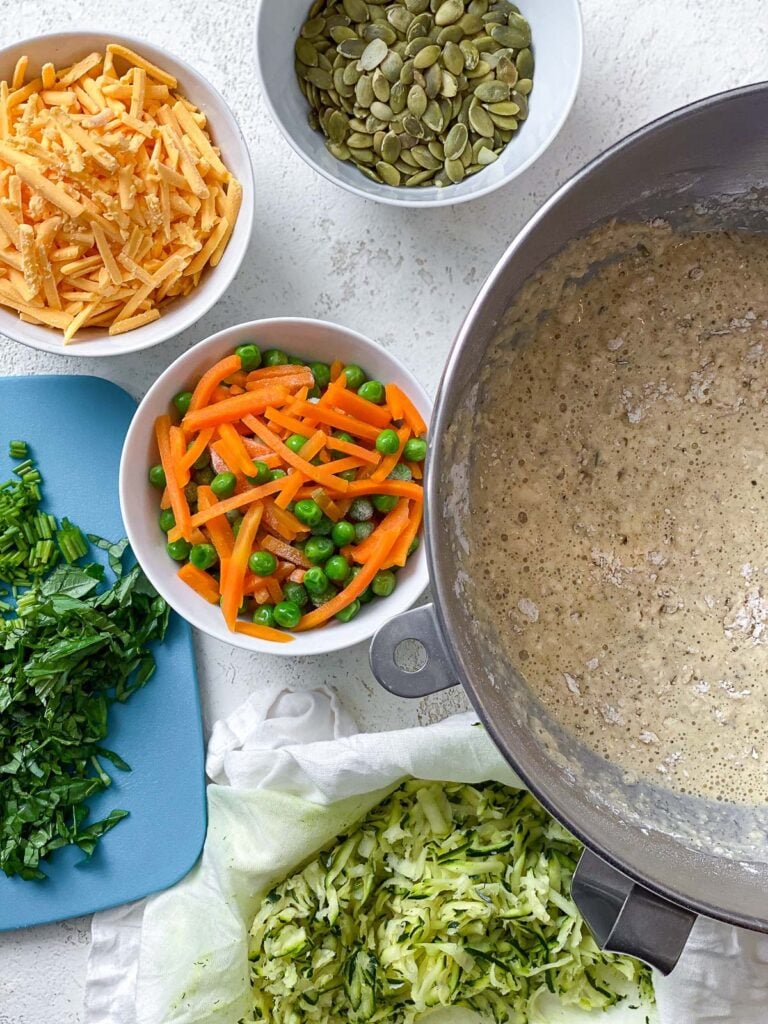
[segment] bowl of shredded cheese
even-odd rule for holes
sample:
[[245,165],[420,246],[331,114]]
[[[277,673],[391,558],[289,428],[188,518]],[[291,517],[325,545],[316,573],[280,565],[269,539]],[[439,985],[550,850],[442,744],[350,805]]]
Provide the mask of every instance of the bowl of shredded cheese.
[[248,148],[234,117],[219,93],[190,66],[147,42],[88,32],[52,34],[17,43],[0,51],[0,333],[40,350],[84,356],[107,356],[142,350],[175,335],[199,320],[226,290],[242,262],[250,238],[253,216],[253,176]]

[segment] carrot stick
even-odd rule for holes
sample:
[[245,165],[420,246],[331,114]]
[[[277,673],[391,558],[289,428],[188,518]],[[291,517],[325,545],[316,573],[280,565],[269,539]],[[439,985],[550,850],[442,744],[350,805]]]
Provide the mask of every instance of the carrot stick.
[[321,509],[333,522],[337,522],[341,517],[338,505],[330,498],[325,490],[320,487],[312,491],[312,498]]
[[248,453],[240,435],[234,428],[231,423],[223,423],[218,428],[219,436],[231,453],[236,465],[230,466],[235,472],[239,472],[246,476],[253,476],[255,472],[254,461]]
[[190,473],[181,466],[181,461],[186,450],[186,443],[184,435],[180,428],[172,425],[169,432],[169,437],[172,457],[174,465],[175,477],[180,487],[185,487],[189,481]]
[[283,591],[281,585],[274,576],[264,578],[264,583],[269,594],[272,603],[276,604],[283,600]]
[[313,465],[308,461],[288,448],[266,425],[253,416],[249,416],[244,420],[247,424],[261,440],[281,456],[283,460],[309,478],[324,486],[329,486],[332,490],[345,491],[349,483],[339,479],[330,474],[322,467]]
[[293,433],[305,435],[309,423],[301,421],[294,416],[288,414],[288,410],[279,410],[272,408],[268,408],[264,414],[265,419]]
[[221,605],[223,615],[229,629],[234,630],[238,612],[244,597],[243,585],[249,559],[263,512],[262,502],[254,502],[248,509],[241,523],[240,530],[234,544],[233,552],[228,564]]
[[292,582],[304,583],[303,582],[306,570],[302,568],[295,568],[291,573],[288,578]]
[[170,498],[167,487],[165,487],[162,494],[161,498],[160,505],[161,510],[165,510],[171,507]]
[[303,631],[321,625],[352,603],[369,585],[384,563],[402,531],[408,523],[408,503],[402,499],[396,507],[382,521],[371,536],[376,538],[369,557],[361,570],[341,592],[329,601],[302,617],[296,630]]
[[346,389],[331,385],[319,403],[324,406],[331,405],[381,430],[391,426],[391,417],[387,407],[379,406]]
[[330,366],[330,380],[334,383],[340,376],[344,368],[343,362],[338,359],[334,359]]
[[403,420],[403,409],[399,396],[403,393],[393,384],[386,384],[385,389],[386,401],[393,419],[398,421]]
[[336,475],[352,469],[358,469],[363,465],[363,461],[355,457],[345,456],[345,457],[328,463],[322,468],[327,472]]
[[411,471],[414,479],[419,480],[423,479],[423,470],[421,464],[416,462],[408,462],[407,465]]
[[241,357],[233,354],[226,357],[215,364],[203,375],[194,390],[190,403],[189,410],[194,412],[209,404],[215,390],[228,377],[242,368]]
[[193,432],[204,428],[238,420],[249,414],[260,413],[270,406],[282,404],[289,396],[287,389],[278,384],[262,384],[258,390],[224,400],[187,414],[182,423],[184,431]]
[[213,435],[213,428],[207,428],[200,432],[194,441],[183,455],[180,461],[182,466],[189,469],[203,453],[208,446]]
[[[279,383],[290,390],[294,390],[304,387],[309,387],[313,386],[314,380],[311,371],[307,370],[306,373],[297,372],[266,378],[269,383]],[[252,390],[257,389],[265,383],[265,380],[256,378],[247,382],[245,386],[246,390]],[[298,366],[293,369],[298,370]]]
[[172,508],[176,522],[174,529],[179,531],[179,536],[189,541],[192,527],[189,507],[184,493],[177,480],[175,473],[175,466],[171,449],[170,432],[171,426],[170,417],[166,414],[157,418],[155,422],[155,434],[160,458],[166,477],[166,484]]
[[236,633],[247,635],[254,638],[281,643],[288,643],[293,641],[294,637],[290,634],[283,631],[251,622],[237,621],[234,627]]
[[369,480],[362,480],[350,482],[344,496],[355,497],[373,494],[380,494],[404,497],[418,501],[422,501],[424,497],[423,488],[412,482],[396,480],[388,480],[373,482]]
[[307,478],[301,473],[295,470],[284,479],[284,486],[275,500],[275,505],[280,509],[285,510],[289,504],[293,501],[298,491],[305,482]]
[[293,364],[283,364],[278,366],[268,367],[262,367],[248,373],[247,378],[248,382],[268,379],[271,380],[286,376],[293,376],[302,374],[307,377],[306,383],[308,387],[314,386],[314,378],[309,368]]
[[293,514],[278,506],[271,499],[266,499],[263,520],[267,527],[276,532],[284,539],[288,541],[294,540],[298,534],[307,532],[308,528],[297,519]]
[[374,481],[383,480],[387,478],[399,461],[406,443],[411,435],[411,431],[410,427],[406,425],[398,429],[397,433],[399,442],[398,448],[397,452],[385,457],[377,468],[371,474],[369,480]]
[[367,449],[362,446],[344,440],[339,438],[330,438],[326,446],[333,451],[337,451],[360,459],[375,466],[377,466],[381,460],[381,456],[378,452]]
[[[218,502],[204,510],[199,510],[192,518],[192,526],[201,526],[206,524],[216,517],[223,515],[230,511],[242,508],[273,494],[281,488],[283,479],[278,479],[242,492],[231,497]],[[182,536],[177,525],[167,534],[170,541],[178,539]]]
[[407,527],[398,539],[392,549],[386,563],[381,567],[386,569],[395,566],[405,566],[410,546],[417,534],[422,521],[423,509],[423,502],[412,502],[409,512],[409,521]]
[[282,583],[295,571],[295,567],[292,563],[286,562],[280,562],[274,575],[278,582]]
[[302,552],[277,538],[265,534],[262,543],[264,549],[271,552],[282,561],[287,561],[306,570],[311,565]]
[[[206,528],[212,543],[218,555],[221,562],[231,557],[234,545],[234,537],[231,526],[224,514],[209,520],[206,524]],[[198,489],[198,506],[200,510],[206,510],[216,505],[217,499],[211,488],[206,485],[201,485]]]
[[413,432],[415,436],[419,437],[427,432],[427,426],[416,407],[407,395],[397,386],[397,385],[393,384],[386,387],[386,395],[389,403],[390,395],[395,402],[397,407],[401,410],[401,415],[393,418],[404,419]]
[[219,595],[218,583],[206,572],[198,568],[191,563],[187,563],[178,570],[177,576],[199,595],[212,604],[218,603]]
[[313,423],[324,423],[355,436],[375,441],[380,431],[375,427],[354,418],[320,405],[307,402],[297,403],[296,414],[304,416]]

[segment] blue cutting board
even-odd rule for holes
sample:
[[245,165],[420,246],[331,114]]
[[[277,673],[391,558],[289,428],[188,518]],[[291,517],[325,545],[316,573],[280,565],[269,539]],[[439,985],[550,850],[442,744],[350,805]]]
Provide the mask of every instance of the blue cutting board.
[[[114,705],[110,713],[110,732],[105,744],[123,757],[134,770],[126,773],[105,764],[113,780],[112,786],[89,801],[92,822],[118,807],[131,813],[102,839],[90,861],[76,848],[59,849],[41,866],[49,877],[43,881],[23,881],[0,872],[0,930],[19,928],[84,914],[132,901],[173,885],[191,869],[201,852],[206,826],[203,742],[198,687],[189,625],[173,614],[165,641],[155,647],[158,669],[148,684],[123,705]],[[0,377],[0,481],[10,478],[13,462],[7,457],[10,439],[26,439],[44,478],[44,507],[58,516],[68,516],[86,532],[117,540],[125,536],[118,500],[118,471],[123,439],[137,404],[126,392],[104,379],[82,376]]]

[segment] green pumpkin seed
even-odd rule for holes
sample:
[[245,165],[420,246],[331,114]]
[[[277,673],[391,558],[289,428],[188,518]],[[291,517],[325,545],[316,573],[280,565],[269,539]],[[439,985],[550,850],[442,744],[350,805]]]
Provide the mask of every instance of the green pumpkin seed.
[[519,49],[527,46],[530,41],[530,33],[521,32],[518,28],[505,25],[491,25],[489,28],[489,34],[493,40],[503,47]]
[[346,59],[359,60],[365,50],[367,45],[364,40],[358,38],[343,40],[338,46],[338,52]]
[[520,78],[531,78],[533,73],[534,64],[532,51],[527,47],[520,50],[516,57],[515,63]]
[[449,98],[455,97],[458,93],[458,85],[456,77],[449,71],[443,69],[441,85],[439,92],[442,97]]
[[362,0],[342,0],[342,5],[345,12],[350,19],[354,22],[367,22],[369,19],[369,13],[367,4]]
[[362,76],[362,72],[358,70],[356,61],[346,65],[342,76],[344,84],[348,86],[354,86]]
[[306,21],[302,27],[301,35],[307,39],[311,39],[322,34],[326,26],[325,18],[319,16],[315,16]]
[[343,161],[349,161],[351,156],[351,151],[346,145],[333,143],[329,140],[326,144],[326,147],[336,159]]
[[383,141],[386,135],[385,131],[376,131],[373,136],[373,149],[376,154],[380,156],[382,151]]
[[496,70],[497,79],[505,83],[510,86],[515,86],[518,81],[518,72],[515,63],[507,57],[503,57],[499,59]]
[[393,119],[394,115],[388,104],[377,100],[370,105],[371,114],[379,120],[383,122],[389,122]]
[[376,170],[379,176],[385,184],[392,186],[399,186],[401,182],[401,174],[392,164],[384,161],[379,161],[376,165]]
[[449,159],[445,161],[445,172],[449,180],[454,183],[459,183],[465,178],[465,169],[461,160],[453,159]]
[[428,182],[432,179],[434,172],[432,171],[425,170],[413,175],[405,181],[405,185],[410,187],[421,185]]
[[434,25],[432,16],[428,12],[415,17],[408,29],[407,36],[407,41],[410,42],[419,37],[429,37]]
[[403,127],[406,133],[416,138],[423,138],[424,132],[424,127],[422,124],[420,119],[412,115],[407,115],[403,120]]
[[333,88],[333,82],[331,74],[325,69],[318,67],[309,67],[305,74],[305,79],[317,88],[323,90],[328,91]]
[[338,144],[343,143],[348,132],[349,121],[339,110],[334,110],[330,114],[326,123],[326,133],[331,141]]
[[444,122],[443,115],[440,106],[432,99],[428,104],[422,118],[423,123],[433,132],[438,133],[443,130]]
[[400,74],[400,81],[407,86],[413,85],[414,79],[414,74],[413,59],[405,59],[402,70]]
[[461,28],[457,23],[443,28],[439,31],[436,37],[435,42],[442,47],[449,43],[458,44],[464,38],[464,34]]
[[403,150],[400,158],[402,163],[412,168],[412,170],[419,170],[420,166],[412,155],[412,150]]
[[396,116],[402,114],[406,107],[408,91],[408,87],[400,82],[396,82],[392,87],[390,93],[389,104],[393,112]]
[[400,34],[405,35],[410,25],[414,19],[414,15],[406,9],[398,6],[391,6],[387,11],[387,19],[391,26]]
[[486,107],[489,113],[504,116],[515,116],[519,111],[519,106],[515,102],[509,101],[503,101],[487,104]]
[[464,40],[459,45],[464,61],[464,69],[471,71],[476,68],[479,61],[479,52],[470,40]]
[[381,73],[388,83],[391,85],[399,81],[401,72],[403,67],[403,60],[401,56],[394,51],[389,51],[379,66]]
[[492,11],[483,16],[483,21],[485,25],[496,24],[506,24],[506,15],[500,11]]
[[528,47],[531,41],[531,33],[530,26],[526,19],[518,13],[510,13],[507,20],[509,28],[516,30],[524,41],[520,43],[520,47]]
[[470,127],[478,134],[488,138],[492,138],[494,134],[494,125],[488,113],[480,106],[470,106],[468,117]]
[[295,51],[296,55],[301,62],[308,67],[313,67],[318,65],[318,53],[315,47],[309,39],[300,36],[296,41],[295,46]]
[[370,75],[364,74],[359,80],[355,87],[355,96],[358,104],[363,107],[369,108],[374,100],[374,94],[373,90],[372,79]]
[[405,57],[414,59],[414,67],[419,67],[415,62],[416,56],[424,49],[432,45],[428,36],[416,36],[408,42],[405,51]]
[[357,38],[357,35],[355,31],[347,26],[342,25],[331,28],[330,35],[334,42],[338,44],[342,42]]
[[482,166],[486,166],[494,162],[498,159],[498,155],[492,148],[483,148],[478,154],[476,162]]
[[528,102],[526,96],[516,90],[512,92],[511,97],[512,101],[518,105],[519,109],[517,114],[518,120],[523,120],[527,118],[528,114]]
[[405,0],[406,9],[410,12],[417,15],[428,10],[429,4],[429,0]]
[[480,59],[474,69],[470,70],[465,67],[465,74],[467,78],[473,81],[480,79],[484,79],[491,74],[492,69],[488,63],[484,60]]
[[408,95],[407,104],[408,109],[413,116],[417,118],[421,118],[426,110],[428,102],[428,98],[424,89],[421,85],[415,84],[410,87]]
[[366,47],[360,57],[360,67],[365,71],[371,71],[378,67],[388,54],[388,47],[386,42],[382,39],[378,38],[374,38]]
[[533,84],[532,80],[529,78],[520,78],[516,85],[516,91],[524,96],[528,96],[532,90]]
[[436,25],[441,27],[450,25],[459,20],[464,14],[464,3],[460,0],[443,0],[436,13],[434,20]]
[[509,100],[510,90],[508,85],[502,82],[494,81],[484,81],[477,85],[475,89],[475,97],[480,101],[484,103],[496,103]]
[[447,42],[443,49],[442,59],[444,68],[456,77],[463,72],[465,59],[462,51],[456,42]]
[[413,148],[410,153],[419,166],[428,170],[438,170],[442,166],[441,161],[436,158],[432,155],[427,147],[422,144]]
[[506,116],[490,113],[491,120],[498,128],[510,130],[515,130],[519,127],[518,120],[513,116]]
[[402,149],[399,136],[394,132],[390,131],[384,137],[381,148],[381,154],[384,161],[391,164],[395,164],[400,157]]
[[414,55],[414,68],[420,70],[426,69],[435,64],[441,55],[441,48],[435,44],[431,44],[423,47]]
[[443,145],[438,140],[433,140],[427,143],[427,147],[432,155],[437,159],[443,162],[445,158],[445,150]]
[[457,123],[452,127],[447,136],[445,141],[444,148],[445,158],[449,160],[454,160],[459,158],[467,145],[469,136],[467,127],[461,123]]
[[367,133],[357,132],[353,132],[347,137],[346,142],[347,146],[351,149],[363,149],[371,146],[371,137]]
[[429,99],[434,99],[439,93],[442,87],[443,81],[443,71],[439,65],[435,63],[428,68],[424,76],[425,84],[425,90]]
[[472,36],[484,30],[484,23],[481,16],[468,12],[460,18],[459,24],[466,36]]
[[369,42],[378,39],[382,40],[388,46],[394,45],[398,38],[396,33],[387,22],[377,21],[371,23],[364,28],[363,33],[363,37]]

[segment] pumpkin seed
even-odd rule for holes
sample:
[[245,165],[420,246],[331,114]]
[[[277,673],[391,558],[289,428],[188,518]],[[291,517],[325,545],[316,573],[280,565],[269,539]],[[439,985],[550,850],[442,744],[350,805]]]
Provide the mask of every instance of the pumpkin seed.
[[369,13],[367,4],[362,0],[342,0],[342,5],[345,12],[353,22],[366,22],[369,18]]
[[441,85],[439,92],[444,98],[454,98],[458,93],[458,83],[456,77],[449,71],[443,69]]
[[356,32],[348,26],[341,25],[330,28],[330,35],[334,42],[338,44],[344,41],[357,38]]
[[429,4],[429,0],[405,0],[405,5],[408,11],[414,14],[419,14],[428,10]]
[[490,113],[491,119],[496,126],[501,129],[515,130],[519,127],[518,120],[513,116],[506,116]]
[[394,84],[399,80],[403,65],[403,58],[396,52],[390,50],[385,57],[379,66],[381,73],[389,84]]
[[509,100],[510,90],[508,85],[502,82],[494,81],[484,81],[475,87],[475,97],[482,102],[487,103],[496,103]]
[[351,156],[351,151],[346,145],[334,143],[329,140],[326,144],[326,147],[333,156],[342,161],[349,161]]
[[390,93],[389,104],[393,112],[396,116],[402,114],[406,107],[408,88],[402,82],[396,82],[392,87]]
[[435,15],[434,21],[437,26],[446,26],[458,21],[464,14],[464,3],[460,0],[443,0]]
[[433,100],[428,103],[422,118],[424,124],[435,133],[442,131],[444,124],[444,120],[440,106]]
[[457,43],[449,41],[444,45],[442,57],[443,67],[454,76],[458,76],[463,72],[465,59],[462,51]]
[[405,186],[416,186],[430,181],[434,172],[425,170],[413,175],[405,181]]
[[305,74],[305,79],[313,85],[322,90],[328,91],[333,88],[333,82],[331,74],[326,70],[319,67],[309,67]]
[[357,132],[352,132],[346,140],[347,146],[351,149],[365,149],[371,145],[371,138],[367,133]]
[[402,149],[399,136],[394,132],[390,131],[384,137],[381,149],[381,154],[384,160],[388,163],[395,164],[400,157]]
[[428,13],[424,13],[414,18],[407,32],[407,41],[409,42],[419,37],[428,37],[434,26],[432,16]]
[[498,154],[492,149],[489,147],[479,151],[476,162],[482,166],[486,166],[494,162],[498,159]]
[[305,65],[309,67],[317,66],[318,62],[318,53],[315,47],[309,39],[300,36],[296,41],[295,46],[295,53],[299,60]]
[[518,32],[520,37],[523,41],[518,45],[522,47],[528,47],[531,41],[531,31],[527,20],[518,13],[510,13],[508,16],[508,27]]
[[434,157],[442,162],[445,158],[445,150],[443,145],[438,140],[433,140],[427,143],[427,148]]
[[415,84],[410,87],[408,95],[407,104],[408,110],[417,118],[421,118],[426,110],[429,101],[426,93],[424,89],[421,85]]
[[489,33],[492,39],[503,47],[511,47],[517,49],[526,47],[530,41],[529,33],[526,34],[515,27],[507,25],[491,25],[489,28]]
[[387,11],[387,19],[391,26],[400,34],[406,34],[409,27],[414,19],[414,15],[408,10],[402,7],[392,5]]
[[368,42],[378,39],[382,40],[388,46],[394,45],[397,40],[397,34],[387,22],[375,21],[365,26],[363,32],[363,36]]
[[470,71],[477,67],[479,60],[479,53],[477,49],[470,40],[464,40],[459,45],[464,61],[464,68]]
[[358,70],[356,61],[345,66],[343,73],[343,81],[346,86],[354,86],[362,76],[362,73]]
[[454,183],[459,183],[465,176],[465,169],[461,160],[455,159],[447,159],[445,162],[445,172],[450,181]]
[[420,49],[414,56],[414,68],[421,70],[428,68],[435,64],[441,55],[441,48],[435,44],[429,44]]
[[514,62],[507,57],[500,57],[496,70],[497,79],[505,83],[510,86],[515,86],[518,81],[518,71]]
[[468,117],[470,127],[479,134],[487,138],[492,138],[494,134],[494,126],[490,116],[480,105],[470,106]]
[[443,72],[438,63],[435,63],[428,68],[424,76],[425,84],[425,90],[429,99],[434,99],[441,90],[443,82]]
[[467,127],[461,123],[457,123],[451,129],[446,137],[444,148],[445,158],[451,160],[457,159],[462,153],[467,145],[469,135]]
[[359,80],[355,87],[355,96],[358,104],[363,107],[369,108],[374,100],[374,95],[371,75],[364,74]]
[[405,59],[402,70],[400,74],[400,81],[407,86],[413,85],[415,73],[412,59]]
[[385,103],[389,101],[390,93],[390,85],[379,69],[374,72],[372,80],[373,91],[376,99]]
[[482,17],[468,12],[461,17],[459,24],[466,36],[471,36],[476,34],[484,29],[484,24]]
[[419,67],[415,63],[415,58],[422,50],[432,45],[429,36],[416,36],[408,42],[405,51],[406,58],[414,58],[414,67]]
[[523,120],[527,118],[528,114],[528,104],[527,97],[518,91],[513,91],[511,95],[512,101],[518,105],[519,109],[517,116],[519,120]]
[[421,168],[431,170],[438,170],[442,165],[441,161],[434,157],[426,146],[422,145],[415,147],[410,151],[411,155]]
[[516,85],[516,91],[525,96],[529,95],[534,84],[530,78],[520,78]]
[[504,116],[515,116],[519,111],[519,105],[511,101],[501,101],[485,105],[489,113]]
[[388,104],[377,100],[370,105],[371,114],[379,120],[384,122],[388,122],[392,120],[394,115]]
[[532,51],[527,47],[520,50],[516,57],[516,65],[518,73],[521,78],[531,78],[533,73],[534,64]]
[[453,24],[440,29],[435,40],[437,44],[444,47],[449,42],[457,44],[464,38],[464,32],[458,24]]
[[420,119],[412,115],[408,115],[403,120],[403,128],[407,134],[416,138],[422,138],[424,134],[424,127],[421,122]]
[[343,142],[347,134],[349,123],[347,119],[340,111],[336,110],[331,112],[326,123],[326,131],[329,138],[332,142],[339,144]]
[[322,34],[326,26],[325,18],[317,16],[307,20],[302,27],[301,35],[307,39],[311,39]]
[[366,44],[364,40],[358,38],[343,40],[338,46],[338,52],[346,59],[359,60],[366,48]]
[[388,54],[388,47],[386,42],[380,38],[374,38],[366,47],[360,57],[360,67],[365,71],[371,71],[378,67]]

